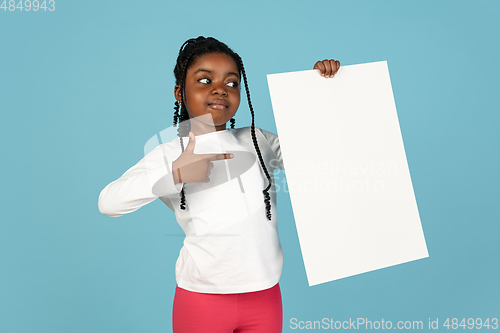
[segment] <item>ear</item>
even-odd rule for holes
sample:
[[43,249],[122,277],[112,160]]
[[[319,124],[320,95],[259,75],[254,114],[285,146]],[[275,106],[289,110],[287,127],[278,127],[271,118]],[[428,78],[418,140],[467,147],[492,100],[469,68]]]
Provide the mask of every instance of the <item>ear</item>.
[[180,85],[175,85],[174,90],[174,96],[177,101],[180,101],[181,99],[181,89]]

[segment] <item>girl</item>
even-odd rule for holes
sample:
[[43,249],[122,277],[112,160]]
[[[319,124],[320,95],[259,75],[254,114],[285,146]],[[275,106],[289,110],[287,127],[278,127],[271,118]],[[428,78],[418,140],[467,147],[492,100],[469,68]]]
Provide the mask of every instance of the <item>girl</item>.
[[[254,113],[242,59],[226,45],[216,39],[200,37],[185,42],[181,47],[174,71],[176,82],[174,92],[176,97],[173,126],[177,126],[178,139],[159,145],[118,179],[105,187],[99,195],[99,210],[104,214],[117,217],[134,211],[158,198],[175,212],[176,218],[186,235],[176,266],[176,288],[173,306],[173,333],[207,333],[246,332],[273,333],[282,331],[282,305],[279,284],[283,258],[277,230],[276,201],[273,179],[273,169],[283,167],[278,136],[254,126]],[[240,103],[240,88],[241,78],[244,84],[252,119],[252,126],[234,129],[234,117]],[[315,67],[323,77],[334,77],[341,64],[333,59],[316,62]],[[226,128],[227,121],[231,123],[231,129]]]

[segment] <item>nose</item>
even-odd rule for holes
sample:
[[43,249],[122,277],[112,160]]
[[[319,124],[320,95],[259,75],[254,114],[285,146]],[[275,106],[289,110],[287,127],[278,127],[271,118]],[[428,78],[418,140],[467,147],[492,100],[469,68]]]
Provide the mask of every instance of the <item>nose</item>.
[[213,85],[212,94],[216,94],[220,95],[227,96],[226,86],[225,86],[224,82],[220,82],[222,83],[213,83]]

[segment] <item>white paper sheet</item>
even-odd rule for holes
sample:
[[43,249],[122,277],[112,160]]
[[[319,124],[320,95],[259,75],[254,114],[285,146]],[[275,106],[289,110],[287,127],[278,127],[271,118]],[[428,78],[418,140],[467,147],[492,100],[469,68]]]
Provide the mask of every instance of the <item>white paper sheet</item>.
[[398,120],[387,64],[383,61],[342,67],[334,78],[324,78],[315,70],[267,75],[274,114],[283,157],[290,196],[308,281],[310,286],[422,258],[428,257],[427,249],[411,181]]

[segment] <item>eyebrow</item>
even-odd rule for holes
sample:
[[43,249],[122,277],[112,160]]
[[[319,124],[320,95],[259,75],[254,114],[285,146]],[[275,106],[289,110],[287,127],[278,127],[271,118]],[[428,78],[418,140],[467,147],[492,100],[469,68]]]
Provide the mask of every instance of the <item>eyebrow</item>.
[[[198,73],[199,72],[203,72],[212,73],[212,71],[204,69],[199,69],[195,71],[194,74]],[[234,75],[238,77],[239,79],[239,75],[237,73],[233,72],[229,72],[225,74],[228,75]]]

